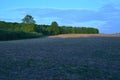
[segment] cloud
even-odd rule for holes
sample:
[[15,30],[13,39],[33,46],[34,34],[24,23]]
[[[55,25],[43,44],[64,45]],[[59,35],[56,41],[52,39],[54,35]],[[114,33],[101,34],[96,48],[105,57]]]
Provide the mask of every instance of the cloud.
[[[116,33],[120,32],[120,15],[119,17],[120,11],[120,6],[111,4],[107,4],[105,5],[101,8],[98,10],[81,9],[65,9],[49,8],[24,8],[10,9],[11,13],[9,11],[6,13],[10,13],[11,16],[12,14],[11,18],[18,20],[18,19],[22,18],[27,14],[28,14],[32,15],[35,19],[37,23],[42,24],[51,24],[52,21],[56,21],[60,24],[59,25],[78,26],[86,26],[95,27],[99,29],[101,33]],[[0,14],[2,14],[1,12]],[[14,18],[13,17],[14,15]]]
[[18,11],[25,15],[28,14],[30,14],[36,17],[39,17],[39,19],[46,19],[46,18],[55,21],[53,20],[57,20],[64,23],[69,24],[76,22],[80,22],[78,23],[94,20],[99,20],[99,17],[102,15],[96,16],[98,14],[97,11],[90,10],[84,9],[61,9],[47,8],[43,9],[39,8],[31,8],[33,9],[29,8],[20,8],[22,9],[17,9],[14,11]]
[[99,10],[99,14],[100,12],[102,16],[103,14],[104,20],[105,21],[107,21],[102,25],[100,25],[104,28],[100,30],[104,30],[101,32],[108,33],[119,33],[120,31],[120,21],[119,23],[120,19],[120,15],[119,17],[120,12],[120,8],[117,7],[117,6],[109,4],[108,4],[104,6]]

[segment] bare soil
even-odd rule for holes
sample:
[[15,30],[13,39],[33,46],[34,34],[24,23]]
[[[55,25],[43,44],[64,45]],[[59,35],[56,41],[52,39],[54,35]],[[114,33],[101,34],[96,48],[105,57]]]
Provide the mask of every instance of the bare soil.
[[53,38],[57,37],[62,38],[71,38],[84,37],[96,37],[94,36],[101,37],[120,37],[120,34],[60,34],[62,35],[50,36],[48,37]]
[[[97,37],[93,36],[95,37],[90,37],[64,38],[44,38],[32,39],[24,40],[8,41],[4,41],[0,42],[0,80],[120,80],[120,37],[102,37]],[[89,35],[85,35],[83,36],[87,36]],[[74,37],[74,35],[71,36]],[[76,35],[79,36],[81,35]]]

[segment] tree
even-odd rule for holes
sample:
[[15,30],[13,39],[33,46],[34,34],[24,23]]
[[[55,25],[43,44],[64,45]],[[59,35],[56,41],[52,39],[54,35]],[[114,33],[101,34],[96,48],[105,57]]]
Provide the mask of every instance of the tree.
[[51,34],[54,35],[58,35],[59,33],[59,28],[57,22],[55,22],[55,21],[51,23]]
[[28,32],[35,32],[35,25],[33,24],[26,24],[22,23],[20,29],[21,31]]
[[35,22],[34,18],[30,15],[26,15],[22,20],[23,23],[28,24],[35,24]]

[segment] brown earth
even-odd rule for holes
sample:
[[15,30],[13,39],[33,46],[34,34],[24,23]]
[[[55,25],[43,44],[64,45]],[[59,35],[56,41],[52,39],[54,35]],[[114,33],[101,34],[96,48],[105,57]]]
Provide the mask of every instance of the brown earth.
[[70,38],[83,37],[92,37],[90,36],[94,37],[92,36],[105,37],[120,37],[120,34],[62,34],[54,36],[49,36],[49,38],[57,38],[55,37],[60,38]]

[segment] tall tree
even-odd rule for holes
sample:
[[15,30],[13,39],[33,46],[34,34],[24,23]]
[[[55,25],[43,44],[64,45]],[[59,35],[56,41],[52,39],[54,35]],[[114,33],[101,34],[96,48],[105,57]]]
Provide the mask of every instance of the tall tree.
[[58,23],[54,21],[54,22],[51,23],[51,29],[52,35],[58,35],[59,34],[59,30]]
[[30,15],[26,15],[22,20],[23,23],[28,24],[35,24],[35,22],[34,18]]

